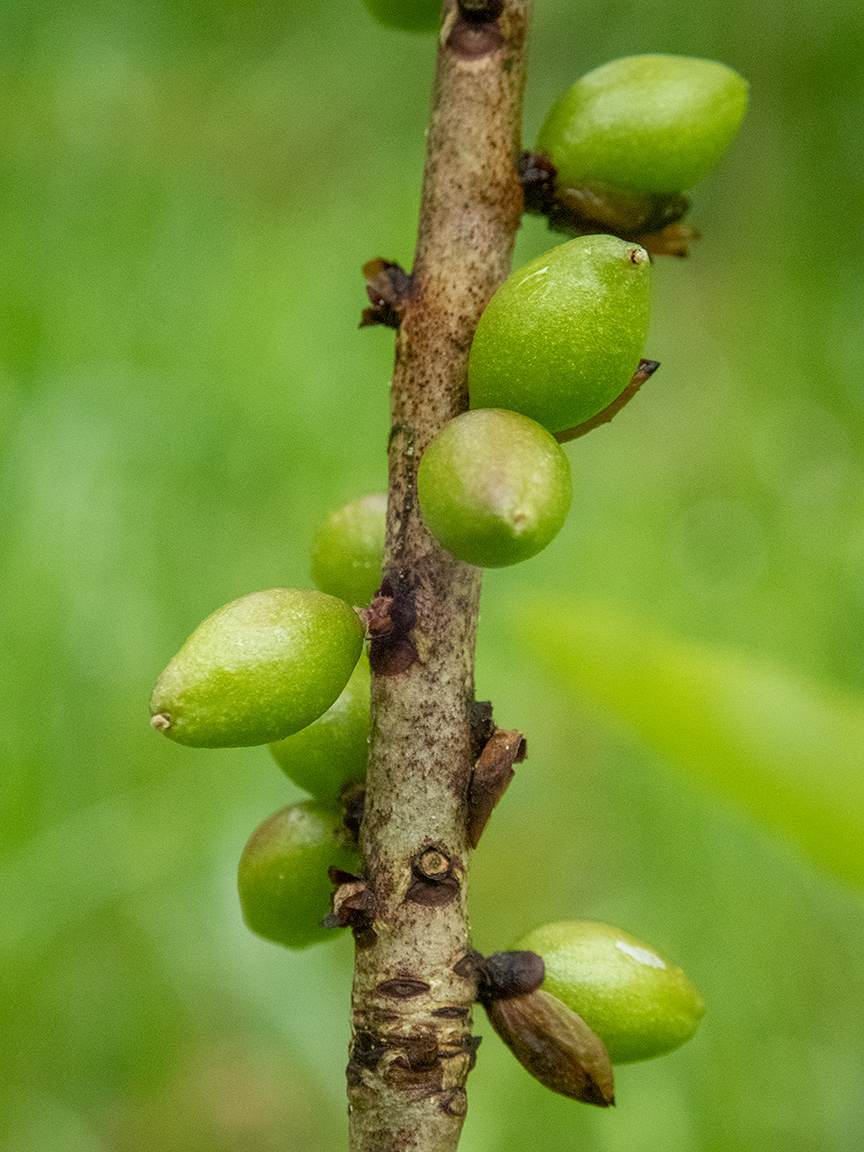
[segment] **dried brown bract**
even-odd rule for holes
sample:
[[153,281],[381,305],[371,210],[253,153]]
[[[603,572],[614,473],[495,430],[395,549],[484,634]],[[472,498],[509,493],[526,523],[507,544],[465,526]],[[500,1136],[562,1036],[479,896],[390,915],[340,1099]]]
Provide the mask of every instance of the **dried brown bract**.
[[552,1091],[583,1102],[605,1107],[614,1105],[614,1083],[612,1066],[604,1044],[582,1019],[553,995],[541,989],[524,996],[490,1001],[484,1004],[491,1025],[527,1071]]

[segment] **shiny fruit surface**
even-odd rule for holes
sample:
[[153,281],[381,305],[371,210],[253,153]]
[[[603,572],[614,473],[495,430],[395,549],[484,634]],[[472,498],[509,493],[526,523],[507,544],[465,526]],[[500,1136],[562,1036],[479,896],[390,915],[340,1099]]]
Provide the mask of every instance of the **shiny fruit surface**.
[[313,581],[320,590],[358,606],[368,605],[381,584],[386,524],[386,495],[375,493],[360,498],[331,513],[319,527],[314,536],[311,554],[311,573]]
[[556,168],[558,187],[578,187],[595,184],[649,193],[679,193],[693,186],[713,168],[734,137],[747,107],[748,83],[735,71],[716,61],[673,55],[641,55],[615,60],[585,75],[552,106],[538,136],[536,150],[547,154]]
[[320,800],[336,802],[347,783],[365,781],[370,735],[370,671],[368,658],[361,656],[344,690],[327,711],[310,725],[283,740],[270,744],[270,752],[283,772],[295,783]]
[[314,801],[306,801],[281,809],[266,820],[254,831],[243,852],[238,869],[238,889],[243,917],[250,930],[267,940],[292,948],[303,948],[336,935],[335,929],[321,928],[321,921],[329,912],[333,885],[328,875],[328,868],[334,866],[348,872],[357,871],[359,854],[349,841],[338,808]]
[[512,274],[495,293],[481,317],[471,349],[469,364],[469,384],[471,408],[507,408],[536,420],[553,433],[578,425],[601,411],[624,390],[639,365],[647,333],[649,313],[649,256],[639,245],[607,235],[582,236],[554,248]]
[[278,740],[304,727],[323,714],[343,690],[361,652],[364,630],[354,610],[343,601],[315,590],[275,589],[249,594],[218,609],[196,629],[158,679],[151,701],[152,726],[179,743],[201,747],[249,746]]
[[551,923],[532,931],[520,941],[518,947],[539,953],[547,967],[543,987],[575,1011],[603,1040],[613,1064],[640,1061],[671,1052],[693,1036],[704,1012],[704,1002],[681,969],[670,965],[644,943],[609,925],[582,920]]
[[537,554],[555,537],[564,522],[571,503],[572,489],[569,462],[560,446],[542,425],[516,412],[497,409],[479,409],[464,413],[450,421],[426,449],[418,469],[418,497],[424,522],[440,544],[456,558],[481,567],[506,567]]

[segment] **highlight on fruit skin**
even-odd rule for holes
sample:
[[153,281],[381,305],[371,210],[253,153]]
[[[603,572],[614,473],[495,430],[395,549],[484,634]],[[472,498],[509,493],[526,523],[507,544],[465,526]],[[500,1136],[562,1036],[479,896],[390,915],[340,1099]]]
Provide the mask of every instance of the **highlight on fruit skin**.
[[316,590],[273,589],[244,596],[218,609],[199,626],[162,673],[154,689],[150,706],[152,726],[180,744],[202,747],[250,746],[279,740],[311,723],[325,712],[344,689],[362,649],[364,630],[354,610],[345,602]]
[[372,16],[380,23],[399,30],[421,33],[436,31],[440,25],[441,7],[441,0],[363,0],[366,6]]
[[311,573],[313,581],[320,590],[358,606],[367,606],[380,586],[385,542],[387,496],[375,492],[355,500],[329,514],[316,531],[311,550]]
[[540,954],[547,968],[542,988],[557,997],[581,1017],[605,1044],[613,1064],[641,1061],[671,1052],[693,1036],[706,1009],[703,1000],[680,968],[673,967],[642,942],[616,928],[601,923],[584,921],[565,921],[543,925],[524,936],[517,946]]
[[556,536],[566,518],[573,494],[569,463],[559,444],[542,425],[516,412],[497,409],[479,409],[464,413],[449,422],[426,448],[417,471],[418,498],[424,522],[440,544],[459,560],[482,567],[504,567],[524,560],[540,552]]
[[359,852],[351,843],[337,807],[311,800],[285,807],[273,814],[255,830],[244,849],[238,868],[238,890],[243,918],[250,930],[263,938],[290,948],[299,949],[335,936],[335,929],[321,927],[321,922],[329,913],[333,886],[327,869],[333,867],[355,874],[360,866]]
[[747,108],[748,84],[736,71],[716,61],[676,55],[640,55],[615,60],[585,75],[551,107],[537,139],[536,150],[547,154],[557,169],[556,185],[560,187],[605,186],[647,193],[679,193],[694,186],[714,167],[734,137]]
[[338,698],[323,715],[298,732],[270,745],[270,751],[277,764],[290,779],[318,799],[335,803],[348,784],[365,781],[370,738],[370,706],[371,676],[368,658],[362,654],[347,684]]
[[481,316],[470,352],[469,387],[471,408],[504,408],[528,416],[555,433],[589,420],[614,400],[629,383],[642,357],[649,321],[649,256],[640,245],[608,235],[587,235],[562,243],[513,273],[495,293]]

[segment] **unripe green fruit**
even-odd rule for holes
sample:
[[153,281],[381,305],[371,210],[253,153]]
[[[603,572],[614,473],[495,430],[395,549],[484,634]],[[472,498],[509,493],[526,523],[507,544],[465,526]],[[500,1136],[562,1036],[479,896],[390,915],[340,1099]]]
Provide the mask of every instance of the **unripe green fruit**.
[[437,30],[440,24],[441,8],[441,0],[364,0],[367,8],[374,18],[383,24],[397,29],[415,32],[429,32]]
[[282,771],[295,783],[320,800],[336,802],[347,784],[365,780],[370,736],[370,671],[368,659],[361,656],[344,690],[331,707],[312,724],[283,740],[270,745],[270,751]]
[[559,998],[583,1019],[603,1040],[613,1064],[640,1061],[670,1052],[692,1037],[704,1012],[704,1003],[681,969],[670,966],[644,944],[616,928],[596,922],[567,921],[548,924],[529,933],[516,947],[536,952],[543,958],[546,968],[543,988]]
[[333,885],[328,876],[328,868],[334,866],[348,872],[357,872],[359,864],[359,852],[351,845],[339,810],[315,801],[307,801],[281,809],[262,823],[252,835],[243,852],[238,869],[238,889],[243,917],[248,927],[259,936],[291,948],[302,948],[335,935],[334,930],[321,927],[321,921],[329,912]]
[[275,741],[301,729],[323,714],[343,690],[361,652],[364,630],[354,610],[343,601],[314,590],[276,589],[249,594],[218,609],[197,628],[158,679],[151,701],[152,726],[182,744],[203,747],[249,746]]
[[542,550],[561,529],[570,506],[572,491],[569,461],[558,443],[541,425],[515,412],[496,409],[483,409],[464,413],[449,422],[425,450],[418,469],[418,497],[424,522],[440,544],[459,560],[482,567],[503,567],[525,560]]
[[557,169],[556,183],[561,187],[597,184],[650,193],[677,193],[692,187],[712,169],[733,138],[746,110],[748,85],[740,75],[719,62],[673,55],[642,55],[615,60],[583,76],[550,110],[538,136],[536,150],[547,154]]
[[373,597],[381,584],[386,525],[387,495],[375,493],[358,499],[331,513],[314,534],[311,556],[311,573],[313,581],[319,589],[355,605],[366,606]]
[[601,411],[624,390],[638,367],[647,334],[649,305],[649,256],[639,245],[606,235],[582,236],[556,247],[512,274],[495,293],[480,319],[470,353],[469,378],[471,408],[507,408],[533,418],[552,432],[574,427]]

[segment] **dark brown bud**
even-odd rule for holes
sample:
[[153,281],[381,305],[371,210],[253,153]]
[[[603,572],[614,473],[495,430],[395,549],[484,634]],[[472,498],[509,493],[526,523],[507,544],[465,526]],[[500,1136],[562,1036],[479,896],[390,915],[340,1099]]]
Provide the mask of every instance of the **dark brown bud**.
[[[349,832],[354,843],[359,843],[359,833],[365,810],[365,789],[363,785],[356,783],[351,783],[343,791],[340,796],[340,802],[343,808],[345,825]],[[337,883],[342,881],[333,881]]]
[[522,997],[536,990],[542,985],[545,974],[545,965],[541,956],[531,951],[504,951],[477,960],[475,968],[478,984],[478,1000],[485,1001]]
[[468,707],[471,747],[471,759],[477,761],[485,745],[494,733],[496,729],[493,719],[493,709],[490,701],[469,701]]
[[371,639],[370,656],[370,665],[375,675],[388,677],[403,674],[419,659],[411,634],[416,620],[413,580],[408,571],[391,571],[384,576],[379,593],[373,601],[367,614],[367,628]]
[[410,299],[413,287],[413,278],[398,263],[378,258],[366,263],[362,270],[367,282],[367,293],[372,307],[364,309],[360,327],[380,324],[398,329],[401,323],[407,303]]
[[580,1101],[604,1107],[614,1104],[614,1084],[612,1067],[605,1045],[580,1017],[554,996],[541,989],[527,995],[509,999],[492,1000],[484,1003],[491,1025],[527,1071],[552,1091]]

